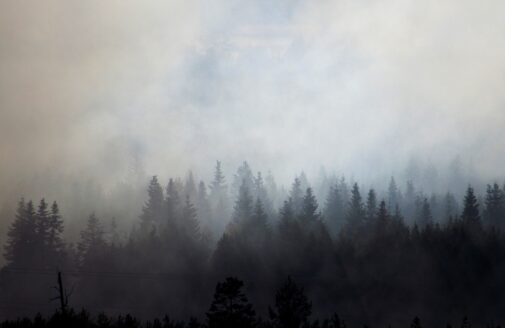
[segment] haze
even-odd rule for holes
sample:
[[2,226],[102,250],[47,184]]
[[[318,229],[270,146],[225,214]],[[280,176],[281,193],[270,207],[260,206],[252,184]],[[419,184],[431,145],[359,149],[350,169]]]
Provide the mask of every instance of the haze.
[[143,188],[148,182],[143,178],[155,174],[165,178],[184,174],[189,167],[207,181],[218,158],[230,176],[242,160],[248,160],[256,170],[272,171],[286,186],[301,169],[313,175],[323,166],[330,172],[350,175],[369,181],[402,174],[411,159],[445,169],[457,158],[485,182],[503,178],[503,148],[505,47],[503,14],[505,5],[502,1],[488,1],[484,4],[473,1],[288,1],[186,1],[3,1],[0,5],[0,198],[10,205],[20,196],[62,198],[67,184],[77,181],[96,181],[106,188],[141,174]]

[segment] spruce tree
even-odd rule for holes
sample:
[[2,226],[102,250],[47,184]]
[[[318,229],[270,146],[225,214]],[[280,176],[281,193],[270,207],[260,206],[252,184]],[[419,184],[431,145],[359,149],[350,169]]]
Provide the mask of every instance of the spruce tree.
[[211,212],[210,225],[214,230],[214,234],[220,234],[224,231],[224,226],[225,218],[229,217],[230,213],[228,205],[228,201],[227,186],[226,182],[225,177],[222,170],[221,162],[217,161],[216,163],[213,180],[210,185],[209,201],[211,208]]
[[182,210],[182,215],[180,225],[180,227],[185,237],[189,238],[194,241],[200,240],[200,229],[199,222],[197,218],[197,211],[192,203],[191,203],[189,195],[187,195],[184,206]]
[[350,199],[347,215],[347,223],[350,229],[354,229],[362,226],[364,221],[365,216],[365,212],[360,193],[357,183],[356,182],[353,186],[351,193],[351,201]]
[[163,211],[163,191],[161,186],[158,181],[157,176],[153,176],[149,184],[148,189],[148,198],[143,207],[141,216],[140,217],[140,229],[142,234],[148,234],[157,227],[161,220]]
[[386,202],[383,200],[382,200],[379,205],[379,207],[376,214],[377,222],[380,225],[385,225],[387,221],[389,218],[389,214],[387,210]]
[[180,195],[174,179],[170,178],[166,188],[166,196],[164,208],[166,229],[173,229],[180,217],[182,209],[183,204],[181,202]]
[[9,265],[23,267],[33,265],[34,255],[34,251],[36,246],[37,234],[37,230],[35,216],[35,212],[31,201],[27,202],[27,204],[23,198],[18,203],[15,219],[8,231],[8,239],[5,247],[5,251],[4,255],[9,264]]
[[476,228],[481,226],[481,220],[479,210],[479,205],[473,189],[471,186],[469,186],[465,195],[464,200],[463,211],[461,215],[461,218],[465,226],[471,229]]
[[61,264],[64,259],[63,258],[65,254],[65,244],[62,235],[64,230],[62,217],[59,212],[59,208],[57,203],[55,200],[51,206],[51,210],[47,218],[46,245],[48,253],[49,262],[55,265]]
[[306,189],[305,197],[304,195],[303,200],[303,204],[301,213],[300,218],[303,223],[307,224],[311,224],[315,222],[320,218],[320,214],[317,212],[318,204],[316,199],[311,188],[310,187]]
[[389,212],[393,212],[395,208],[398,203],[398,188],[395,181],[394,177],[391,177],[390,183],[388,189],[388,208]]
[[427,198],[424,198],[422,202],[421,209],[419,213],[419,215],[417,219],[417,223],[420,227],[424,227],[428,225],[432,224],[433,220],[430,204]]
[[342,227],[344,223],[346,213],[345,212],[345,206],[344,202],[343,197],[339,188],[339,184],[337,182],[334,186],[330,187],[327,197],[324,210],[323,212],[325,221],[331,232],[335,235],[339,232]]
[[297,176],[294,181],[291,188],[289,195],[293,209],[295,215],[298,216],[301,214],[303,205],[303,193],[300,180]]
[[77,247],[78,252],[81,264],[85,264],[91,258],[95,256],[100,256],[103,249],[106,244],[105,237],[105,233],[99,220],[94,213],[89,216],[86,227],[81,233],[81,239]]
[[248,185],[245,180],[240,187],[238,197],[235,203],[233,216],[234,224],[241,228],[250,221],[252,216],[253,210],[253,201]]
[[370,189],[368,193],[366,207],[366,219],[370,221],[374,219],[377,209],[377,201],[376,194],[374,189]]
[[248,189],[251,194],[254,189],[254,177],[251,169],[247,161],[244,161],[240,167],[238,168],[233,180],[232,187],[232,195],[237,196],[240,192],[241,187],[244,183]]
[[497,183],[494,183],[493,186],[487,185],[485,204],[484,218],[486,223],[491,226],[498,228],[502,228],[505,221],[505,198],[503,192]]

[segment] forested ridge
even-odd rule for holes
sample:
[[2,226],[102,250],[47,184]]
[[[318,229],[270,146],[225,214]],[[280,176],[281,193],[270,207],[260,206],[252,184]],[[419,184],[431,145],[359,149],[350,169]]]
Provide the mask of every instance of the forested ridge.
[[[313,186],[302,172],[286,191],[277,186],[272,175],[255,174],[245,161],[228,183],[221,165],[217,162],[211,183],[196,182],[191,173],[185,179],[173,178],[163,185],[155,175],[148,183],[146,201],[135,224],[125,232],[119,216],[110,222],[91,211],[78,240],[65,240],[65,220],[57,202],[20,199],[4,245],[5,264],[0,277],[0,311],[6,327],[48,326],[119,327],[284,327],[382,327],[461,326],[497,326],[505,321],[505,186],[492,182],[483,195],[478,195],[470,185],[466,189],[427,194],[410,181],[401,186],[393,179],[382,189],[366,188],[344,178],[330,177]],[[57,271],[63,276],[65,307],[58,303]],[[38,312],[42,313],[38,317],[16,321],[16,317],[31,316]]]

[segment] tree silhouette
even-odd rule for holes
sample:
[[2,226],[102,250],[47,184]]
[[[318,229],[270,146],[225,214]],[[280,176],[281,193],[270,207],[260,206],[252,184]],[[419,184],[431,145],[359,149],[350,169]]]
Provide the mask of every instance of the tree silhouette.
[[141,233],[145,235],[149,233],[156,228],[157,224],[161,221],[163,210],[163,191],[161,186],[158,181],[157,176],[153,176],[149,184],[148,189],[148,199],[144,205],[140,218],[141,222],[140,225]]
[[479,212],[479,205],[473,189],[470,185],[467,189],[466,194],[464,198],[464,207],[461,216],[462,221],[465,226],[471,229],[478,228],[481,224],[481,220]]
[[376,194],[374,189],[370,189],[367,197],[366,208],[366,217],[368,221],[369,221],[373,220],[376,214],[377,208],[377,199]]
[[217,284],[213,301],[207,313],[208,325],[209,328],[235,328],[239,327],[244,328],[256,327],[256,319],[255,312],[242,290],[243,286],[243,282],[233,277],[227,277],[224,282]]
[[349,203],[349,206],[347,214],[347,221],[348,227],[352,230],[359,228],[361,228],[364,220],[365,214],[364,205],[363,207],[362,199],[357,182],[353,186],[351,193],[351,199]]
[[34,250],[36,250],[37,242],[36,212],[35,213],[32,201],[27,201],[27,204],[23,198],[18,203],[15,219],[8,232],[8,240],[5,246],[5,257],[9,264],[16,266],[26,266],[32,264],[34,261]]
[[297,328],[308,323],[308,319],[312,312],[312,305],[308,300],[304,292],[303,288],[298,287],[292,280],[290,276],[284,285],[276,292],[275,299],[275,309],[269,308],[269,315],[274,327],[281,328]]

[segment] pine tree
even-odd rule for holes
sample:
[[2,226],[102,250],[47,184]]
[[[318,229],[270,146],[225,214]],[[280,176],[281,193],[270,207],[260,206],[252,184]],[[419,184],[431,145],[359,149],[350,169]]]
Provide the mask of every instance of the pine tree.
[[457,210],[457,204],[455,198],[453,194],[449,192],[447,192],[445,196],[445,201],[444,199],[445,205],[445,220],[448,222],[453,220],[457,215],[456,216]]
[[369,221],[374,219],[377,209],[377,201],[376,194],[374,189],[370,189],[367,197],[366,210],[366,217]]
[[46,240],[50,258],[51,258],[51,262],[58,264],[61,261],[65,251],[65,246],[64,241],[62,235],[64,230],[63,221],[61,216],[59,212],[58,202],[54,201],[51,207],[51,211],[48,217],[47,234],[47,238]]
[[23,198],[18,203],[14,222],[12,224],[8,232],[8,240],[5,246],[5,251],[4,256],[11,266],[32,266],[34,258],[33,253],[36,247],[37,229],[33,204],[30,200],[27,204]]
[[230,277],[223,282],[217,284],[213,301],[209,310],[207,313],[208,325],[209,328],[249,328],[256,327],[256,316],[252,306],[245,295],[242,290],[244,283],[236,278]]
[[169,229],[173,229],[180,217],[182,209],[181,208],[182,206],[180,197],[179,192],[174,179],[170,178],[166,188],[165,211],[164,209],[166,220],[166,227]]
[[247,161],[244,161],[240,167],[238,168],[233,180],[232,187],[232,194],[235,196],[239,194],[242,185],[245,184],[249,191],[249,192],[253,192],[254,188],[254,177],[251,169]]
[[252,216],[253,210],[253,200],[250,194],[250,190],[246,181],[244,181],[240,188],[237,200],[236,200],[234,208],[233,220],[235,225],[242,228],[246,224],[250,221]]
[[427,198],[424,198],[422,202],[421,208],[417,219],[417,223],[420,227],[424,227],[428,225],[432,224],[433,220],[430,204]]
[[212,216],[211,209],[207,193],[207,189],[205,183],[201,180],[198,186],[198,190],[196,203],[197,209],[197,216],[203,225],[207,225],[210,224],[209,220]]
[[317,212],[318,204],[316,199],[313,193],[312,188],[308,187],[306,190],[305,196],[303,198],[301,215],[300,216],[302,223],[307,224],[311,224],[315,222],[320,218],[320,214]]
[[106,244],[105,237],[104,239],[105,233],[98,219],[94,213],[89,216],[85,230],[81,231],[81,239],[77,247],[81,264],[86,262],[92,257],[96,255],[100,255],[100,252],[102,252],[103,248]]
[[473,189],[471,186],[469,186],[465,195],[464,200],[463,211],[461,215],[461,218],[465,226],[471,229],[473,229],[481,226],[481,220],[479,212],[479,205]]
[[184,186],[184,195],[185,195],[189,196],[191,201],[195,201],[197,194],[197,190],[193,174],[194,173],[190,170],[187,175]]
[[379,207],[376,214],[378,224],[381,225],[387,224],[386,223],[389,218],[389,214],[387,210],[386,203],[383,199],[380,203]]
[[214,229],[215,235],[223,233],[225,218],[228,218],[230,214],[228,203],[227,187],[225,177],[223,173],[220,161],[217,161],[215,167],[214,178],[210,185],[209,203],[211,207],[212,213],[210,226]]
[[156,176],[153,176],[149,184],[148,189],[148,199],[144,205],[142,211],[140,218],[141,222],[140,223],[141,234],[147,234],[154,230],[161,221],[163,210],[163,191],[161,185],[160,185]]
[[298,287],[292,280],[289,276],[287,282],[276,292],[275,299],[275,309],[269,308],[269,315],[274,327],[279,328],[298,328],[308,324],[308,319],[312,312],[312,305],[309,301],[303,289],[303,288]]
[[186,237],[190,238],[191,240],[195,241],[199,240],[201,235],[200,230],[199,222],[197,218],[197,212],[193,204],[191,203],[189,195],[187,195],[185,203],[182,212],[181,222],[180,223],[182,231]]
[[393,212],[395,207],[398,203],[398,188],[395,181],[394,177],[391,177],[391,178],[388,190],[388,208],[389,212]]
[[221,162],[217,160],[215,169],[214,178],[210,186],[211,191],[211,195],[214,195],[219,194],[225,190],[227,186],[226,185],[225,177],[222,171]]
[[[284,202],[283,206],[280,211],[280,218],[278,226],[279,235],[283,241],[287,241],[291,242],[300,243],[301,233],[300,221],[296,219],[296,217],[293,208],[292,200],[290,198]],[[288,251],[292,251],[289,248]]]
[[350,228],[354,229],[358,227],[362,227],[365,215],[365,211],[357,182],[353,186],[351,193],[351,199],[349,203],[349,208],[347,214],[347,223]]
[[503,227],[503,223],[505,220],[505,198],[503,192],[497,183],[494,183],[493,186],[487,185],[485,204],[484,218],[486,223],[491,226],[498,227]]
[[256,198],[260,200],[265,210],[269,215],[273,213],[273,208],[272,203],[267,190],[265,186],[261,172],[258,172],[256,177],[254,180],[254,190],[253,195],[256,200]]
[[299,178],[297,176],[294,181],[292,185],[292,187],[289,194],[293,208],[294,213],[297,217],[301,214],[303,205],[303,192],[301,188],[301,182]]
[[247,240],[255,246],[262,245],[266,240],[269,234],[268,227],[268,216],[264,209],[262,202],[258,197],[254,206],[253,213],[251,219],[248,223],[244,228],[245,236]]
[[268,216],[264,209],[262,201],[258,198],[255,203],[252,219],[253,226],[257,229],[263,232],[267,231],[268,223]]
[[38,247],[46,247],[46,242],[48,238],[49,228],[49,215],[48,204],[43,197],[40,201],[37,211],[35,219],[36,219],[36,225],[37,239]]
[[345,206],[341,192],[339,188],[339,184],[337,182],[334,186],[330,187],[326,201],[325,206],[324,212],[324,217],[325,221],[329,228],[331,232],[335,235],[339,232],[342,227],[344,223],[345,217]]

